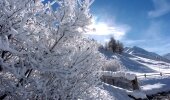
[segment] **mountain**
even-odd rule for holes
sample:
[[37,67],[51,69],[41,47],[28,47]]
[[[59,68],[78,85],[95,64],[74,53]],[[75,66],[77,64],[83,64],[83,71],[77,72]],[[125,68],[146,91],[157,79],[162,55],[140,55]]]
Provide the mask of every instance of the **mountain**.
[[164,61],[170,63],[170,60],[157,54],[153,52],[150,52],[142,48],[135,46],[131,48],[130,47],[126,47],[124,51],[124,53],[130,54],[136,56],[142,57],[154,60],[160,61]]
[[170,60],[170,53],[166,53],[168,54],[163,55],[163,57]]
[[121,55],[119,54],[112,53],[111,51],[103,50],[105,49],[101,50],[100,49],[101,53],[102,53],[107,57],[111,59],[118,59],[121,64],[124,68],[126,70],[131,71],[129,72],[140,73],[152,73],[159,72],[161,68],[162,73],[163,72],[165,72],[170,71],[170,60],[168,60],[168,59],[161,56],[153,52],[150,52],[142,48],[135,46],[133,47],[127,47],[125,48],[123,53]]

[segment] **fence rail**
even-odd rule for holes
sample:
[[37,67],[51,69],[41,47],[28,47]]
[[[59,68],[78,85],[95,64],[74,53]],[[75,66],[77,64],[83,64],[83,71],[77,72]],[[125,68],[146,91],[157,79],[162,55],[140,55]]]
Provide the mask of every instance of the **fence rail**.
[[147,77],[154,76],[165,76],[166,74],[166,76],[170,75],[170,73],[165,73],[159,72],[161,73],[147,73],[139,75],[137,75],[138,78],[142,77],[146,77],[145,78]]

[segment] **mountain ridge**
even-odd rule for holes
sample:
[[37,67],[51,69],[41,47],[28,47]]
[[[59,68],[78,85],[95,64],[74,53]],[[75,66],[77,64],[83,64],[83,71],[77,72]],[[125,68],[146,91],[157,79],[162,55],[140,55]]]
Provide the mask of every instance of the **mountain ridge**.
[[112,59],[118,59],[120,62],[122,66],[122,68],[128,71],[136,73],[155,73],[159,72],[160,67],[162,68],[161,72],[167,72],[167,68],[169,68],[170,70],[169,66],[170,68],[170,60],[167,59],[161,56],[160,55],[153,52],[150,52],[142,48],[135,46],[133,47],[126,47],[123,52],[122,54],[113,53],[112,51],[106,50],[105,49],[101,50],[100,50],[107,58]]
[[163,57],[170,60],[170,53],[166,53],[168,54],[164,54]]
[[135,46],[133,47],[125,47],[124,53],[130,54],[133,55],[142,57],[154,60],[160,61],[164,61],[170,63],[170,59],[168,59],[165,57],[158,54],[154,52],[150,52],[142,48]]

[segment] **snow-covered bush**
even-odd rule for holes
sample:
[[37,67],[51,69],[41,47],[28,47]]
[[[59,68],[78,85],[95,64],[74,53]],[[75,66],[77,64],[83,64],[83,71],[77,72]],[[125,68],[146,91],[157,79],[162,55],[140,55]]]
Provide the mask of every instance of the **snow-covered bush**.
[[[100,76],[98,72],[104,64],[102,59],[104,59],[97,50],[98,50],[98,45],[93,41],[91,41],[83,37],[81,33],[88,30],[86,26],[91,23],[91,16],[89,13],[89,7],[93,1],[89,0],[55,0],[44,5],[40,0],[1,0],[0,3],[0,70],[0,99],[32,99],[41,99],[64,100],[73,99],[84,98],[89,88],[95,86],[99,81]],[[57,9],[53,11],[52,5],[56,5]]]
[[104,71],[113,71],[113,72],[122,70],[122,66],[120,62],[116,59],[109,59],[105,61],[105,66],[101,69]]

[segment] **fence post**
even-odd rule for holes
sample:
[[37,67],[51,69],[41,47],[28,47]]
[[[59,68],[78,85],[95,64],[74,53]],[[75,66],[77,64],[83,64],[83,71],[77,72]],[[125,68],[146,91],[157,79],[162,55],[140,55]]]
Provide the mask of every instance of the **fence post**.
[[146,79],[146,74],[144,74],[144,75]]
[[162,72],[160,72],[160,76],[162,76]]

